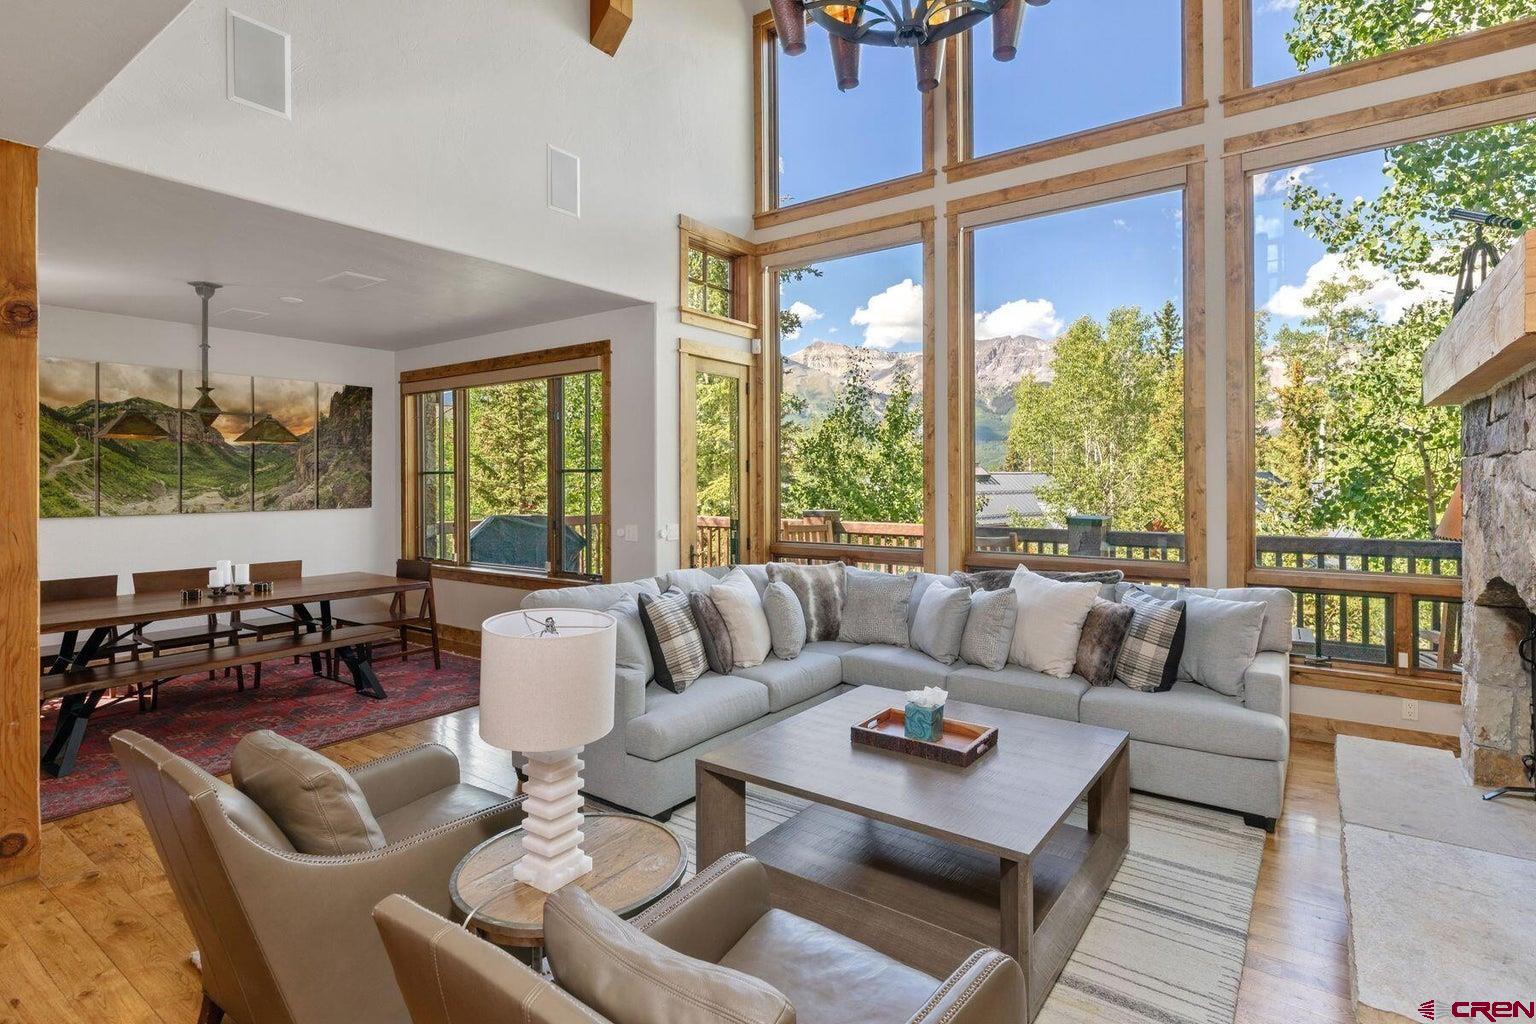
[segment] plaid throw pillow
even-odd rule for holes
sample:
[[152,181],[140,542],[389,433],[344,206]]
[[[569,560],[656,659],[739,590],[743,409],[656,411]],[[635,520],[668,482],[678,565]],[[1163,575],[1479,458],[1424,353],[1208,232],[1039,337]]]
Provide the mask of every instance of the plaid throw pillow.
[[1130,605],[1134,613],[1115,665],[1115,676],[1128,687],[1145,692],[1163,692],[1169,690],[1175,681],[1184,645],[1185,618],[1183,601],[1164,601],[1136,592],[1127,592],[1123,604]]
[[640,594],[640,615],[655,666],[655,682],[676,693],[681,693],[707,669],[707,662],[701,634],[690,608],[688,595],[674,586],[665,594],[656,597],[646,594]]

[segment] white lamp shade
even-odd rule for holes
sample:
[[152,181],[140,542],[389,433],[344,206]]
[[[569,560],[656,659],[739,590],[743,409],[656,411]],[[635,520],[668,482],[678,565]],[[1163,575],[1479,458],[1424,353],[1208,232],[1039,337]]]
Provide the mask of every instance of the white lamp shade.
[[611,615],[593,610],[541,608],[498,614],[482,623],[480,709],[479,730],[483,740],[500,749],[525,752],[549,752],[584,746],[609,733],[614,721],[617,622]]

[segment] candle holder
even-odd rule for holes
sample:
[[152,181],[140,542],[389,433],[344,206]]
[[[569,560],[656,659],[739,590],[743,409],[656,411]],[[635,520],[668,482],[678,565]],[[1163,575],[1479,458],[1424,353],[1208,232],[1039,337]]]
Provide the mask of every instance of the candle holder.
[[233,585],[234,593],[243,596],[252,593],[253,584],[247,583],[243,584],[237,583]]
[[201,590],[193,588],[191,589],[183,589],[181,592],[181,599],[183,603],[195,603],[201,600],[202,594]]
[[251,585],[255,594],[262,595],[266,595],[272,593],[273,585],[271,582],[258,582]]
[[208,587],[205,592],[209,597],[218,598],[224,597],[228,595],[231,588],[227,585],[220,585],[222,586]]

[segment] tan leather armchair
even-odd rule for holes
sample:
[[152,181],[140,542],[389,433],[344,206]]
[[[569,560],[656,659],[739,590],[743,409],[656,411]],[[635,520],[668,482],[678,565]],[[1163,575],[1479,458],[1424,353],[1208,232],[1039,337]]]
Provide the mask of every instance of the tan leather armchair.
[[[1009,1024],[1025,1020],[1025,979],[1016,961],[996,950],[979,949],[943,981],[927,976],[814,923],[770,907],[767,874],[755,859],[736,853],[717,862],[635,922],[645,934],[675,952],[766,981],[784,995],[795,1010],[779,1023],[860,1021],[869,1024]],[[502,1020],[539,1024],[611,1024],[611,1020],[506,954],[402,896],[390,896],[373,913],[415,1024],[466,1024]],[[655,976],[655,958],[629,957],[610,949],[574,964],[551,963],[557,980],[572,988],[621,995],[627,1012],[676,1019],[663,995],[681,989],[677,979]],[[746,1020],[736,1014],[708,1012],[708,998],[687,999],[683,1015],[691,1021]],[[561,904],[564,891],[551,898],[552,907]]]
[[142,735],[124,729],[111,739],[177,899],[198,942],[205,995],[201,1021],[218,1024],[226,1012],[239,1024],[335,1024],[342,1021],[406,1024],[411,1018],[391,977],[388,960],[369,912],[386,894],[402,893],[442,914],[450,912],[449,875],[460,859],[476,844],[519,823],[520,801],[461,783],[457,757],[435,743],[387,757],[348,772],[360,786],[388,841],[382,849],[336,857],[298,854],[274,821],[249,797]]

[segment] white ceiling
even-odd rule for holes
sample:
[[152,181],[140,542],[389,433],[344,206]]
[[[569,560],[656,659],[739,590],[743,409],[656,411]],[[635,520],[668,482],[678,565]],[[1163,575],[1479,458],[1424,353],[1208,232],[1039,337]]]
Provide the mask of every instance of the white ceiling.
[[185,0],[0,0],[0,33],[5,39],[0,65],[0,137],[41,148],[145,46],[189,4]]
[[[214,193],[54,151],[40,154],[39,298],[45,304],[177,322],[197,323],[201,308],[187,281],[208,280],[224,284],[212,302],[212,325],[256,333],[391,350],[399,350],[634,306],[639,301],[526,271]],[[385,280],[358,291],[318,282],[345,271]],[[238,309],[268,314],[253,318]]]

